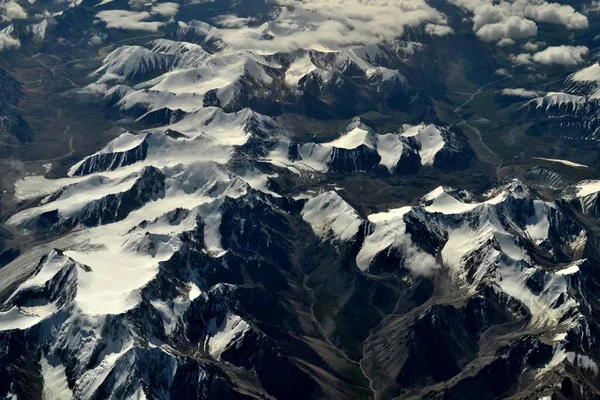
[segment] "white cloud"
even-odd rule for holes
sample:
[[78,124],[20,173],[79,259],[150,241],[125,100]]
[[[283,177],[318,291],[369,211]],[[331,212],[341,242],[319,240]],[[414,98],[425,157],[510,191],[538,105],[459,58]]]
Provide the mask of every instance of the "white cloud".
[[89,47],[90,46],[98,46],[104,43],[108,37],[107,33],[101,32],[95,32],[93,36],[91,36],[88,42]]
[[[363,45],[369,45],[401,38],[407,29],[420,28],[432,36],[444,36],[453,33],[444,14],[429,4],[427,0],[271,0],[281,7],[272,13],[272,20],[259,26],[250,26],[250,20],[233,15],[225,15],[215,21],[219,29],[210,32],[230,46],[268,53],[285,52],[301,49],[335,50]],[[587,17],[568,5],[539,0],[448,0],[473,12],[473,30],[483,41],[505,45],[520,44],[536,36],[538,32],[537,22],[559,24],[568,29],[580,29],[588,26]]]
[[402,236],[393,244],[402,250],[404,257],[404,265],[414,274],[424,276],[432,276],[440,267],[435,258],[431,255],[422,251],[406,236]]
[[561,25],[569,29],[583,29],[589,26],[588,20],[586,16],[576,11],[572,6],[549,2],[542,0],[516,0],[512,1],[480,0],[449,0],[454,4],[467,9],[473,13],[473,30],[482,40],[492,42],[507,38],[516,40],[529,38],[537,34],[537,22],[549,23]]
[[432,23],[425,25],[425,31],[431,36],[444,36],[453,33],[453,29],[450,27],[445,25],[431,24]]
[[[589,28],[588,20],[586,16],[575,11],[573,7],[569,5],[563,5],[555,3],[549,3],[545,2],[540,4],[526,4],[523,9],[523,14],[527,17],[536,21],[541,22],[552,23],[562,25],[569,29],[580,29]],[[517,1],[514,3],[525,3],[525,1]]]
[[520,97],[527,98],[534,98],[539,97],[539,96],[544,94],[543,92],[533,91],[534,90],[529,90],[522,88],[506,88],[501,91],[503,95]]
[[595,0],[590,3],[590,4],[585,6],[584,9],[585,13],[588,14],[593,13],[600,12],[600,1],[596,0]]
[[121,10],[105,10],[107,11],[102,11],[97,14],[97,18],[106,23],[106,28],[111,28],[129,30],[141,30],[155,32],[166,23],[162,22],[154,21],[145,21],[153,16],[147,11],[140,12]]
[[544,43],[542,42],[537,42],[537,43],[529,41],[522,46],[524,50],[531,52],[535,52],[539,50],[539,47],[544,45]]
[[511,57],[511,61],[515,64],[519,65],[520,64],[531,64],[532,62],[532,57],[531,55],[526,53],[521,53],[523,54],[513,55]]
[[496,75],[503,76],[511,76],[510,72],[506,69],[504,68],[500,68],[502,69],[499,69],[494,72]]
[[542,64],[558,64],[568,66],[576,66],[584,61],[584,56],[588,54],[589,50],[586,46],[562,46],[556,46],[550,47],[540,52],[535,53],[532,57],[533,61]]
[[163,3],[157,4],[152,7],[152,14],[157,14],[164,17],[173,17],[178,14],[179,8],[179,4],[171,2],[166,2],[168,3]]
[[491,4],[483,4],[473,9],[474,16],[473,17],[473,30],[476,32],[486,25],[491,24],[499,23],[503,21],[510,16],[509,12],[505,9]]
[[584,62],[584,57],[589,53],[589,49],[584,46],[563,46],[557,46],[549,47],[532,55],[532,54],[523,53],[512,57],[512,61],[516,64],[532,64],[533,62],[545,65],[562,65],[570,67],[575,66]]
[[130,8],[136,11],[144,10],[149,6],[153,5],[156,1],[157,0],[128,0],[128,4]]
[[27,13],[19,4],[12,0],[8,0],[10,1],[0,2],[0,20],[5,22],[9,22],[13,20],[22,19],[27,19]]
[[19,39],[12,36],[14,29],[13,25],[10,25],[0,31],[0,51],[4,50],[20,48],[21,44]]
[[487,24],[481,27],[476,33],[476,35],[485,41],[490,42],[499,41],[502,39],[508,39],[515,40],[526,39],[537,35],[537,25],[532,21],[515,16],[511,16],[499,22]]
[[254,19],[250,18],[245,18],[239,17],[235,15],[228,14],[224,15],[218,17],[216,23],[217,21],[218,26],[225,28],[241,28],[254,21]]
[[106,10],[97,13],[97,18],[106,23],[107,28],[111,28],[129,30],[139,30],[155,32],[167,23],[159,21],[147,21],[153,19],[169,19],[169,22],[173,22],[173,18],[179,12],[179,4],[173,2],[157,3],[156,0],[129,0],[128,4],[131,10]]
[[497,45],[502,47],[505,46],[509,46],[516,45],[516,42],[512,39],[506,38],[504,38],[499,41],[498,41]]
[[[276,0],[281,7],[272,21],[257,27],[248,27],[243,20],[231,15],[220,20],[222,28],[213,32],[229,45],[235,47],[267,52],[292,51],[298,49],[331,49],[335,50],[360,45],[376,44],[383,41],[395,39],[402,36],[407,28],[415,28],[424,26],[426,32],[433,35],[445,35],[451,32],[444,15],[430,6],[423,0],[306,0],[301,2],[294,0]],[[261,40],[265,34],[272,36],[273,40]]]
[[19,48],[21,44],[19,40],[3,32],[0,32],[0,51],[5,50]]

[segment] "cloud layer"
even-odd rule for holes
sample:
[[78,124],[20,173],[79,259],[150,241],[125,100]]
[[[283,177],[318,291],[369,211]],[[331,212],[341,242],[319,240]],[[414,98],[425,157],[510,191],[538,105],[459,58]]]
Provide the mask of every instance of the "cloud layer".
[[[269,53],[294,51],[300,49],[337,50],[350,47],[375,44],[403,37],[408,28],[422,28],[428,35],[441,36],[453,33],[445,15],[424,0],[272,0],[281,7],[273,15],[273,20],[259,26],[249,24],[250,20],[233,15],[222,16],[216,22],[220,29],[212,32],[230,46]],[[568,30],[583,29],[589,27],[588,18],[570,5],[542,0],[447,0],[471,12],[474,32],[481,40],[503,46],[529,43],[527,51],[538,51],[532,40],[538,35],[538,23],[554,24]]]
[[[453,33],[446,16],[425,0],[271,0],[276,7],[271,13],[272,20],[258,26],[253,18],[241,18],[235,15],[223,15],[212,22],[219,28],[211,30],[211,35],[219,38],[230,47],[267,53],[286,52],[302,49],[313,49],[327,51],[370,45],[402,38],[408,29],[418,28],[430,36],[445,36]],[[447,0],[471,12],[474,32],[481,40],[503,46],[523,45],[527,42],[526,50],[532,52],[538,50],[533,40],[538,35],[538,23],[548,23],[561,26],[569,30],[588,28],[588,18],[569,5],[543,0]],[[98,18],[106,23],[109,28],[156,31],[166,24],[165,19],[172,19],[178,14],[178,5],[174,3],[157,3],[153,0],[129,0],[130,10],[107,10],[98,13]]]
[[128,3],[132,9],[149,8],[149,10],[143,11],[115,10],[106,10],[97,13],[97,18],[106,23],[107,28],[130,30],[139,30],[155,32],[160,28],[165,25],[165,22],[159,21],[147,21],[156,18],[172,18],[179,12],[179,5],[173,2],[161,3],[156,4],[133,0]]
[[[430,35],[445,35],[451,32],[444,15],[422,0],[306,0],[301,2],[293,0],[277,0],[281,8],[272,21],[257,27],[249,27],[238,23],[237,17],[221,18],[221,27],[217,34],[228,44],[233,47],[269,52],[279,52],[310,48],[335,50],[360,45],[376,44],[383,41],[395,39],[402,36],[407,28],[423,27]],[[262,40],[266,35],[273,40]]]
[[107,11],[102,11],[97,14],[97,18],[106,23],[106,27],[109,28],[129,30],[141,30],[155,32],[165,24],[163,22],[151,21],[145,21],[151,18],[152,15],[146,11],[140,12],[121,10],[105,10]]

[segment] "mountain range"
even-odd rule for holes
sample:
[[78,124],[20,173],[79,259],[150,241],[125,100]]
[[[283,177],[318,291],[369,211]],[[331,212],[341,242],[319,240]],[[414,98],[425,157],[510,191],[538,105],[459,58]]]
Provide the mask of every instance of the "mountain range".
[[492,0],[203,0],[170,2],[126,0],[0,1],[0,211],[0,398],[14,399],[600,399],[600,145],[600,68],[597,55],[600,6],[597,1]]

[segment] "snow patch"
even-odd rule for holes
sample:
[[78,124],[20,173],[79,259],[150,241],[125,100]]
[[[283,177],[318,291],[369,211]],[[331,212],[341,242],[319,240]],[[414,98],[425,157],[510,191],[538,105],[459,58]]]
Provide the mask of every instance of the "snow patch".
[[576,185],[577,195],[579,197],[585,197],[600,192],[600,180],[590,180],[586,181],[583,181]]
[[73,394],[68,384],[65,367],[56,361],[56,364],[51,364],[46,357],[42,357],[40,362],[42,375],[44,383],[42,396],[42,400],[67,399],[73,398]]
[[221,323],[221,324],[217,326],[217,318],[212,318],[209,322],[207,330],[208,336],[206,342],[206,347],[209,354],[217,360],[220,360],[221,354],[238,341],[239,341],[250,328],[247,322],[240,317],[232,313],[228,313]]

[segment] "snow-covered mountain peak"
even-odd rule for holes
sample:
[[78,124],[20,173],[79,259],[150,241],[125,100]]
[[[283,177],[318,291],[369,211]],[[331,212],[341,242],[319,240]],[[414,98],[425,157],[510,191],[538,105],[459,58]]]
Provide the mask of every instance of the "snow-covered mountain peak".
[[530,100],[523,105],[522,109],[531,108],[538,111],[549,112],[564,113],[565,111],[577,113],[578,112],[585,107],[586,97],[579,95],[562,92],[549,92],[543,96]]
[[517,179],[514,179],[510,181],[488,191],[483,195],[489,198],[500,198],[504,199],[510,197],[516,199],[532,199],[534,196],[533,192],[521,181]]
[[180,41],[195,43],[207,48],[212,52],[223,50],[227,48],[226,44],[218,37],[218,28],[207,23],[207,22],[196,20],[191,20],[187,22],[181,22],[178,24],[178,28],[173,34],[173,39]]
[[304,206],[301,214],[303,219],[310,224],[316,235],[323,238],[333,237],[335,239],[343,241],[349,240],[357,234],[362,222],[360,217],[357,212],[334,191],[329,191],[309,199]]
[[295,143],[283,138],[271,151],[266,160],[278,166],[288,168],[296,171],[311,170],[322,172],[331,171],[362,171],[384,167],[390,174],[402,173],[406,170],[417,170],[421,167],[444,167],[445,158],[464,157],[464,162],[469,163],[472,157],[470,149],[456,134],[446,129],[432,125],[405,126],[400,133],[377,134],[357,118],[335,140],[323,143]]
[[562,194],[562,198],[574,205],[577,210],[590,217],[595,218],[600,218],[600,181],[594,180],[587,180],[578,183],[563,190]]
[[179,55],[190,52],[196,52],[208,55],[208,54],[200,45],[192,43],[187,42],[175,41],[163,38],[154,40],[149,43],[149,48],[150,46],[152,52],[164,53],[166,54]]
[[582,69],[570,75],[565,83],[567,90],[588,96],[593,99],[600,98],[599,88],[600,90],[600,64],[594,63],[592,65]]
[[426,210],[430,212],[438,212],[444,214],[458,214],[472,209],[481,204],[476,202],[471,194],[465,191],[455,190],[454,189],[440,186],[429,193],[422,198],[422,203]]
[[175,62],[174,55],[166,53],[160,53],[141,46],[123,46],[118,48],[108,55],[103,61],[103,66],[95,71],[94,75],[100,76],[98,82],[116,81],[118,83],[125,81],[138,81],[153,77],[169,70]]
[[445,143],[441,130],[436,125],[418,125],[410,127],[406,126],[400,135],[404,137],[415,138],[420,145],[419,153],[421,157],[421,161],[423,165],[429,166],[433,165],[437,153],[444,147]]
[[366,146],[372,149],[377,149],[377,135],[359,120],[358,118],[350,124],[338,139],[328,143],[329,146],[342,149],[355,149],[360,146]]
[[90,272],[89,267],[80,264],[65,255],[61,250],[53,249],[48,254],[41,258],[31,278],[20,285],[6,301],[7,310],[0,312],[0,331],[17,329],[21,330],[30,328],[57,313],[72,302],[77,294],[78,275]]
[[595,194],[600,192],[600,182],[593,180],[586,181],[582,181],[576,185],[576,196],[580,197],[584,197]]

